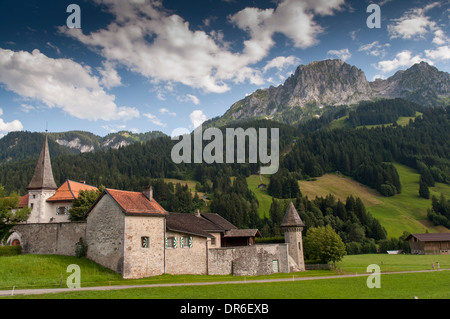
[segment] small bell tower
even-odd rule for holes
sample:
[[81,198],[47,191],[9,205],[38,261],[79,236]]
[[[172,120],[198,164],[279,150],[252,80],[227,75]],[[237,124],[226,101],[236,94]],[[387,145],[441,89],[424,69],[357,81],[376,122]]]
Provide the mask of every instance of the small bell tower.
[[296,264],[297,271],[304,271],[305,267],[303,250],[302,235],[302,231],[305,226],[300,217],[294,205],[291,200],[288,206],[282,223],[281,222],[281,227],[284,232],[285,241],[288,245],[288,254]]

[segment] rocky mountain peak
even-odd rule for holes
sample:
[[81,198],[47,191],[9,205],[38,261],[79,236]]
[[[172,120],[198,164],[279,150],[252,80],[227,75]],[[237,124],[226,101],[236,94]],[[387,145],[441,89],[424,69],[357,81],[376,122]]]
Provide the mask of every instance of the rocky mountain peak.
[[315,61],[305,65],[300,65],[293,74],[282,85],[259,90],[232,105],[230,109],[220,118],[215,120],[216,125],[223,125],[229,122],[250,119],[260,118],[272,119],[291,124],[298,122],[305,118],[321,115],[320,110],[325,106],[353,105],[365,100],[371,100],[377,98],[404,98],[425,106],[440,105],[450,100],[450,73],[443,72],[425,62],[417,63],[407,70],[398,71],[391,77],[385,80],[379,79],[372,82],[367,81],[365,74],[362,70],[341,60],[333,59],[334,60]]

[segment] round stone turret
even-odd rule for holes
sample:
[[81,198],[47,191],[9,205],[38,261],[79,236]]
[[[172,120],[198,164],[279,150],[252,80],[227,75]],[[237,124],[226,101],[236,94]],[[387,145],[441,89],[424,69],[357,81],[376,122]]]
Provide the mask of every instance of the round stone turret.
[[288,245],[288,253],[289,255],[295,263],[292,268],[297,271],[301,271],[305,270],[305,269],[302,240],[302,231],[305,225],[302,221],[294,205],[291,200],[288,206],[282,223],[281,222],[281,227],[284,232],[285,237],[285,241]]

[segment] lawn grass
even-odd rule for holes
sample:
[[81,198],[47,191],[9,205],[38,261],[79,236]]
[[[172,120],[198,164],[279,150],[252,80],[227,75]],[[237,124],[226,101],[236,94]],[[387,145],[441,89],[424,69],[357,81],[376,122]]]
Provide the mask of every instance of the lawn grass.
[[[69,264],[80,264],[82,287],[96,286],[146,284],[233,281],[248,281],[244,284],[239,283],[222,285],[135,288],[131,289],[65,293],[23,296],[17,296],[13,298],[61,299],[65,298],[100,299],[135,299],[242,299],[291,299],[370,298],[431,298],[450,298],[450,271],[400,274],[391,275],[385,273],[394,271],[425,270],[431,269],[431,264],[439,261],[441,270],[450,268],[450,255],[401,255],[371,254],[346,256],[337,265],[337,271],[325,270],[286,274],[281,273],[266,276],[240,277],[233,276],[165,275],[135,280],[123,280],[119,275],[88,260],[81,258],[52,255],[25,255],[0,258],[0,289],[11,290],[14,282],[15,289],[46,288],[59,287],[60,275],[64,277],[62,287],[65,287],[66,269]],[[371,264],[378,264],[381,269],[381,289],[368,289],[366,283],[367,277],[333,278],[333,276],[344,274],[367,274],[367,266]],[[251,283],[256,279],[296,278],[330,276],[326,279],[266,283]]]
[[287,282],[234,284],[226,285],[190,286],[141,288],[86,292],[78,292],[51,294],[23,296],[18,296],[13,298],[54,299],[185,299],[191,300],[196,299],[242,299],[246,300],[257,299],[412,299],[416,298],[423,299],[445,299],[450,298],[450,271],[402,274],[382,274],[380,278],[381,288],[367,288],[367,277],[336,278]]
[[332,276],[334,273],[330,271],[315,271],[290,274],[281,273],[265,276],[253,276],[241,277],[230,275],[171,275],[167,274],[151,277],[139,279],[124,279],[118,274],[87,259],[67,256],[53,255],[21,255],[17,256],[0,257],[0,290],[21,289],[54,288],[67,287],[66,280],[72,273],[67,271],[67,267],[72,264],[79,265],[81,272],[81,282],[83,287],[118,285],[153,284],[202,282],[225,281],[254,280],[272,278],[292,278],[293,275],[297,277],[302,276],[322,276],[325,272]]
[[344,257],[342,261],[337,263],[336,267],[341,270],[343,274],[362,273],[366,273],[368,265],[375,264],[379,266],[381,272],[415,271],[420,270],[431,270],[433,262],[436,268],[436,262],[439,262],[440,268],[443,269],[450,269],[450,255],[411,255],[401,254],[397,255],[381,254],[364,254],[362,255],[349,255]]

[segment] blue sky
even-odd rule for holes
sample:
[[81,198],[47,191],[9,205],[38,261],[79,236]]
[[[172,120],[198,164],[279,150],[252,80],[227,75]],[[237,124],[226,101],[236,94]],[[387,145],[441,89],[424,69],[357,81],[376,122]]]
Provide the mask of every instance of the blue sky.
[[[386,78],[421,61],[426,61],[443,71],[450,72],[450,1],[414,1],[386,0],[373,1],[325,0],[279,0],[273,1],[207,0],[184,1],[172,0],[68,0],[49,1],[45,0],[1,0],[0,5],[0,137],[15,130],[44,131],[59,132],[73,130],[85,130],[103,136],[111,132],[124,130],[142,133],[159,129],[169,135],[177,128],[192,129],[203,121],[223,114],[235,102],[258,89],[281,85],[299,65],[331,58],[339,58],[363,70],[370,82],[376,77]],[[70,4],[78,4],[81,10],[81,29],[68,28],[66,22],[70,14],[65,11]],[[366,21],[371,14],[366,8],[373,3],[381,8],[381,28],[368,28]]]

